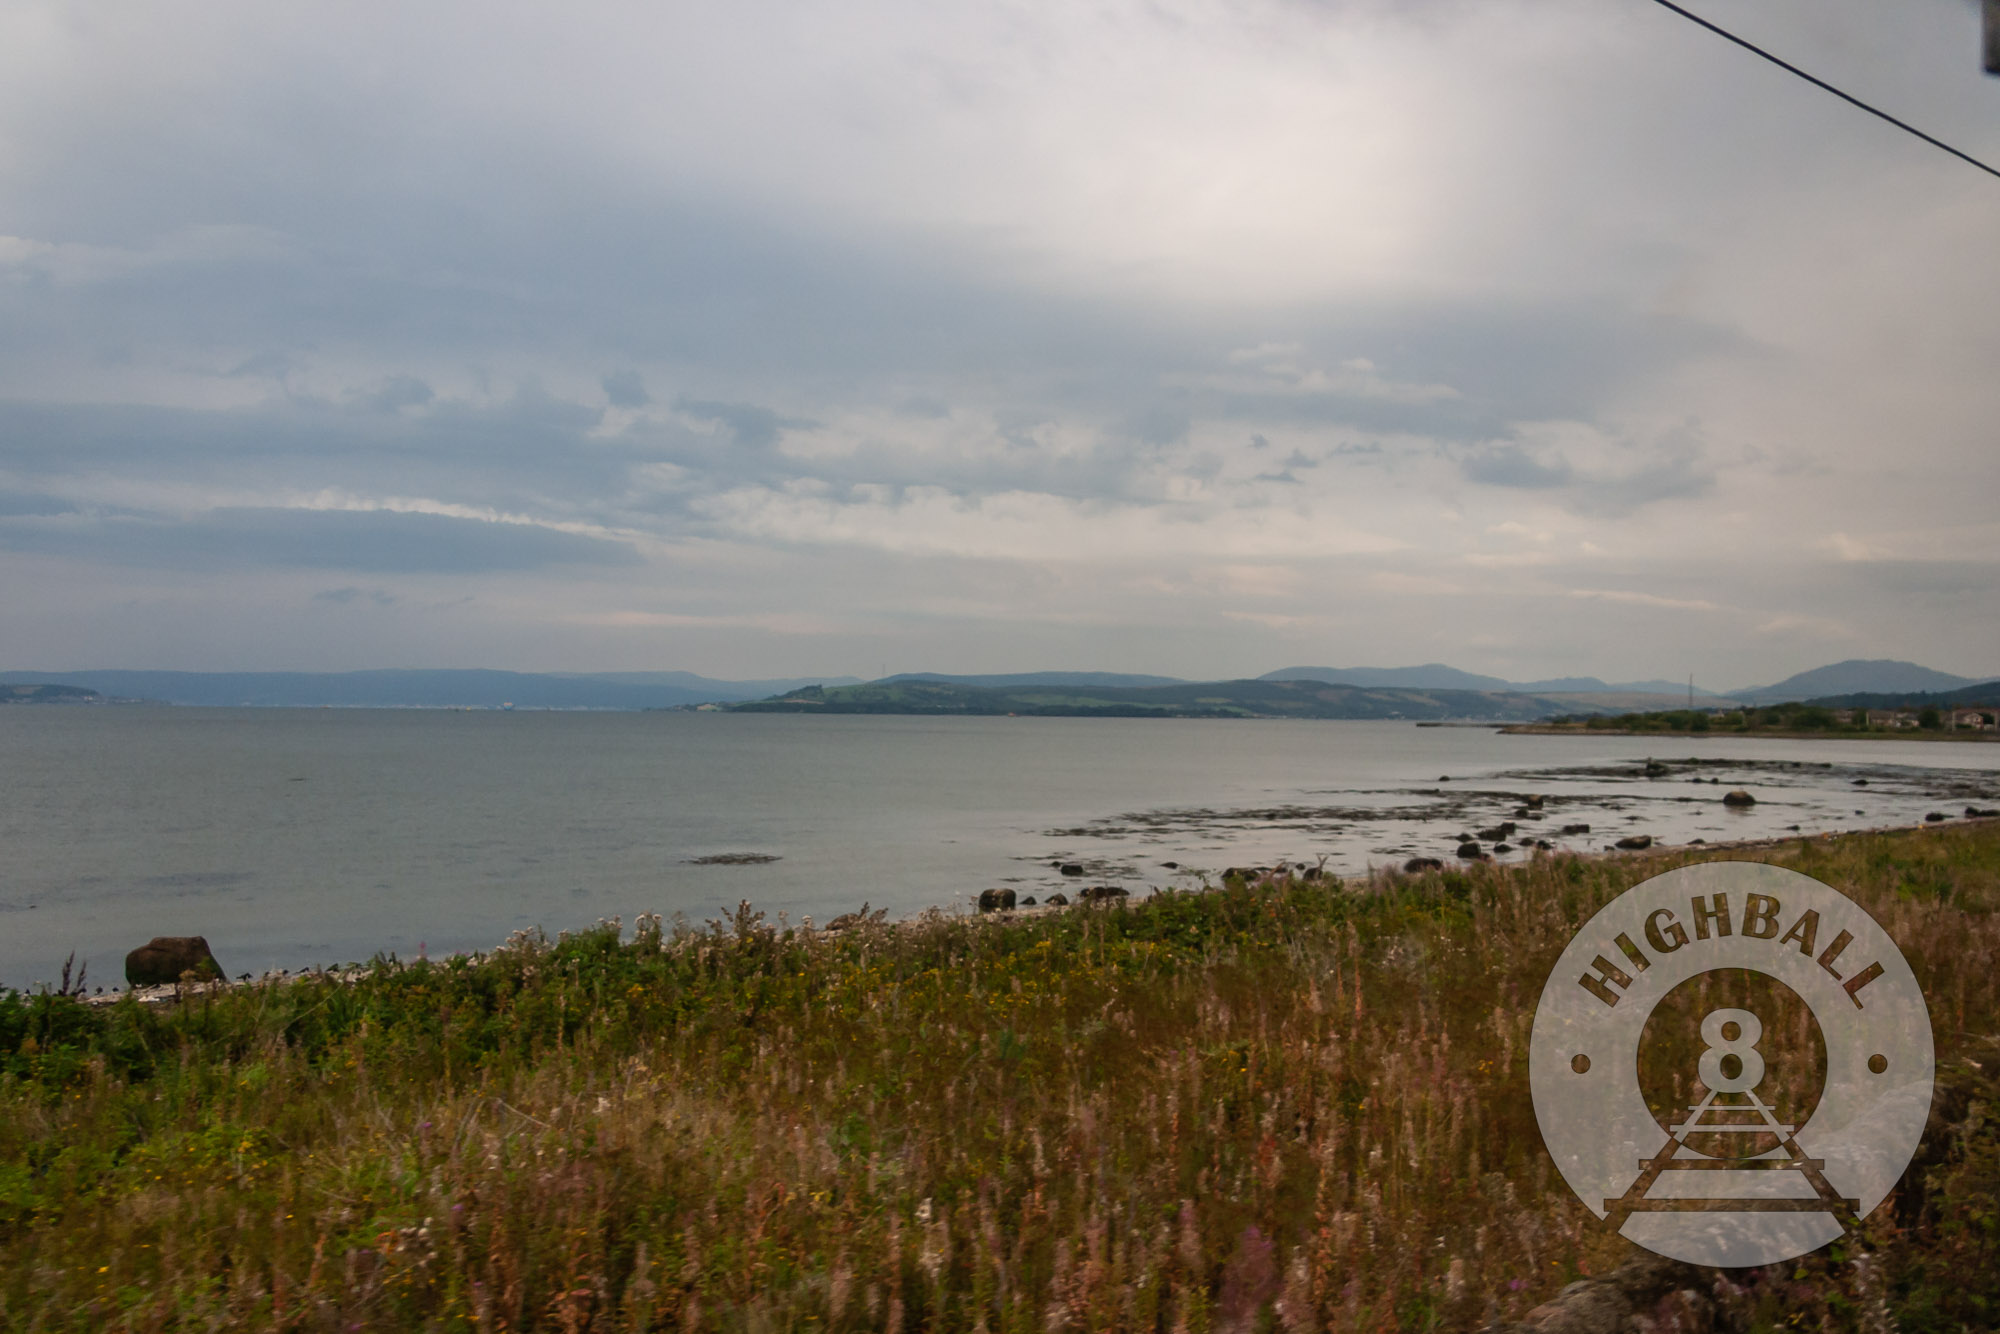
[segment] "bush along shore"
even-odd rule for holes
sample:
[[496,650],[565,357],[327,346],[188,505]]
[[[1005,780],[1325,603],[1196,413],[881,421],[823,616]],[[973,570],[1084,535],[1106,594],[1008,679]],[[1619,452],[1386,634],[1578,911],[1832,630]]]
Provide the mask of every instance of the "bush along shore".
[[[831,932],[770,922],[748,908],[704,928],[608,924],[554,941],[525,934],[485,957],[374,966],[357,975],[204,991],[171,1008],[10,994],[0,1004],[0,1327],[29,1330],[1149,1330],[1468,1329],[1522,1320],[1573,1283],[1572,1305],[1622,1290],[1654,1303],[1654,1273],[1626,1283],[1634,1252],[1572,1198],[1543,1151],[1527,1088],[1527,1032],[1545,973],[1577,924],[1633,882],[1715,852],[1683,849],[1639,858],[1550,857],[1350,883],[1278,878],[1040,915],[923,918]],[[1928,994],[1941,1064],[1933,1126],[1900,1192],[1843,1242],[1783,1267],[1665,1278],[1666,1301],[1719,1329],[1988,1329],[2000,1324],[2000,916],[2000,827],[1988,824],[1800,841],[1727,855],[1773,860],[1841,887],[1899,939]]]

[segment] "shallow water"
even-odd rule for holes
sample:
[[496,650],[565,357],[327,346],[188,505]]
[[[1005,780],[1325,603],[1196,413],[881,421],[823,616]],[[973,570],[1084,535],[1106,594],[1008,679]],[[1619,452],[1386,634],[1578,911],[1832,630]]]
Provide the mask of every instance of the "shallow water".
[[[572,928],[648,910],[708,920],[746,898],[765,910],[825,919],[867,901],[901,915],[933,904],[961,908],[982,888],[1008,884],[1025,896],[1109,881],[1139,893],[1237,865],[1303,862],[1345,874],[1419,855],[1451,857],[1457,838],[1507,819],[1561,847],[1598,848],[1629,831],[1679,843],[1906,823],[2000,803],[2000,745],[1943,743],[1501,735],[1485,727],[1418,727],[1409,723],[320,710],[14,706],[0,710],[0,984],[49,981],[72,950],[102,984],[119,980],[123,953],[154,934],[204,934],[229,972],[490,947],[518,927]],[[1719,800],[1733,786],[1753,791],[1759,804],[1739,813]],[[1542,821],[1515,816],[1527,793],[1546,795]],[[1670,762],[1666,777],[1643,776],[1648,755]],[[1086,879],[1062,876],[1061,862],[1084,864]]]

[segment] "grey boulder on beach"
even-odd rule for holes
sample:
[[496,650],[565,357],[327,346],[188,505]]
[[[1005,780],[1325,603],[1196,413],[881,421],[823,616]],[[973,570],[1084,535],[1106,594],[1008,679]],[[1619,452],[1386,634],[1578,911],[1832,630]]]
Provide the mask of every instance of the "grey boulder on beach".
[[189,972],[204,981],[220,980],[224,975],[204,936],[186,937],[155,937],[146,945],[132,951],[125,958],[125,973],[128,984],[135,987],[177,983]]

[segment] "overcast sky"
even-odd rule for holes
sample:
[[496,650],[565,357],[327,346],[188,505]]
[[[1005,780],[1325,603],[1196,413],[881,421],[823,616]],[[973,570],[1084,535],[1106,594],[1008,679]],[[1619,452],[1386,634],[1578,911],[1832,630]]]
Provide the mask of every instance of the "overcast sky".
[[[1900,657],[1968,675],[2000,674],[2000,184],[1643,0],[1106,0],[1102,3],[313,3],[14,0],[0,9],[0,667],[688,669],[722,677],[1072,668],[1233,677],[1299,664],[1447,663],[1517,679],[1579,673],[1742,687],[1846,657]],[[1977,156],[2000,163],[2000,79],[1980,75],[1975,0],[1693,0],[1700,12]]]

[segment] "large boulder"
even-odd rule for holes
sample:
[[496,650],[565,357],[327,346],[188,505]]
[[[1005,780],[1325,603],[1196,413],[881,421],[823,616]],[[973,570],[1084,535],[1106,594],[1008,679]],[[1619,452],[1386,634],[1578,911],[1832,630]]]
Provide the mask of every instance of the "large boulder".
[[189,974],[202,981],[219,981],[225,977],[204,936],[187,937],[157,937],[126,955],[125,972],[128,984],[135,987],[176,984]]
[[978,910],[982,913],[1013,909],[1016,905],[1016,892],[1010,888],[991,888],[981,892],[978,897]]
[[1745,789],[1734,789],[1724,795],[1722,801],[1725,806],[1745,808],[1755,805],[1757,799]]

